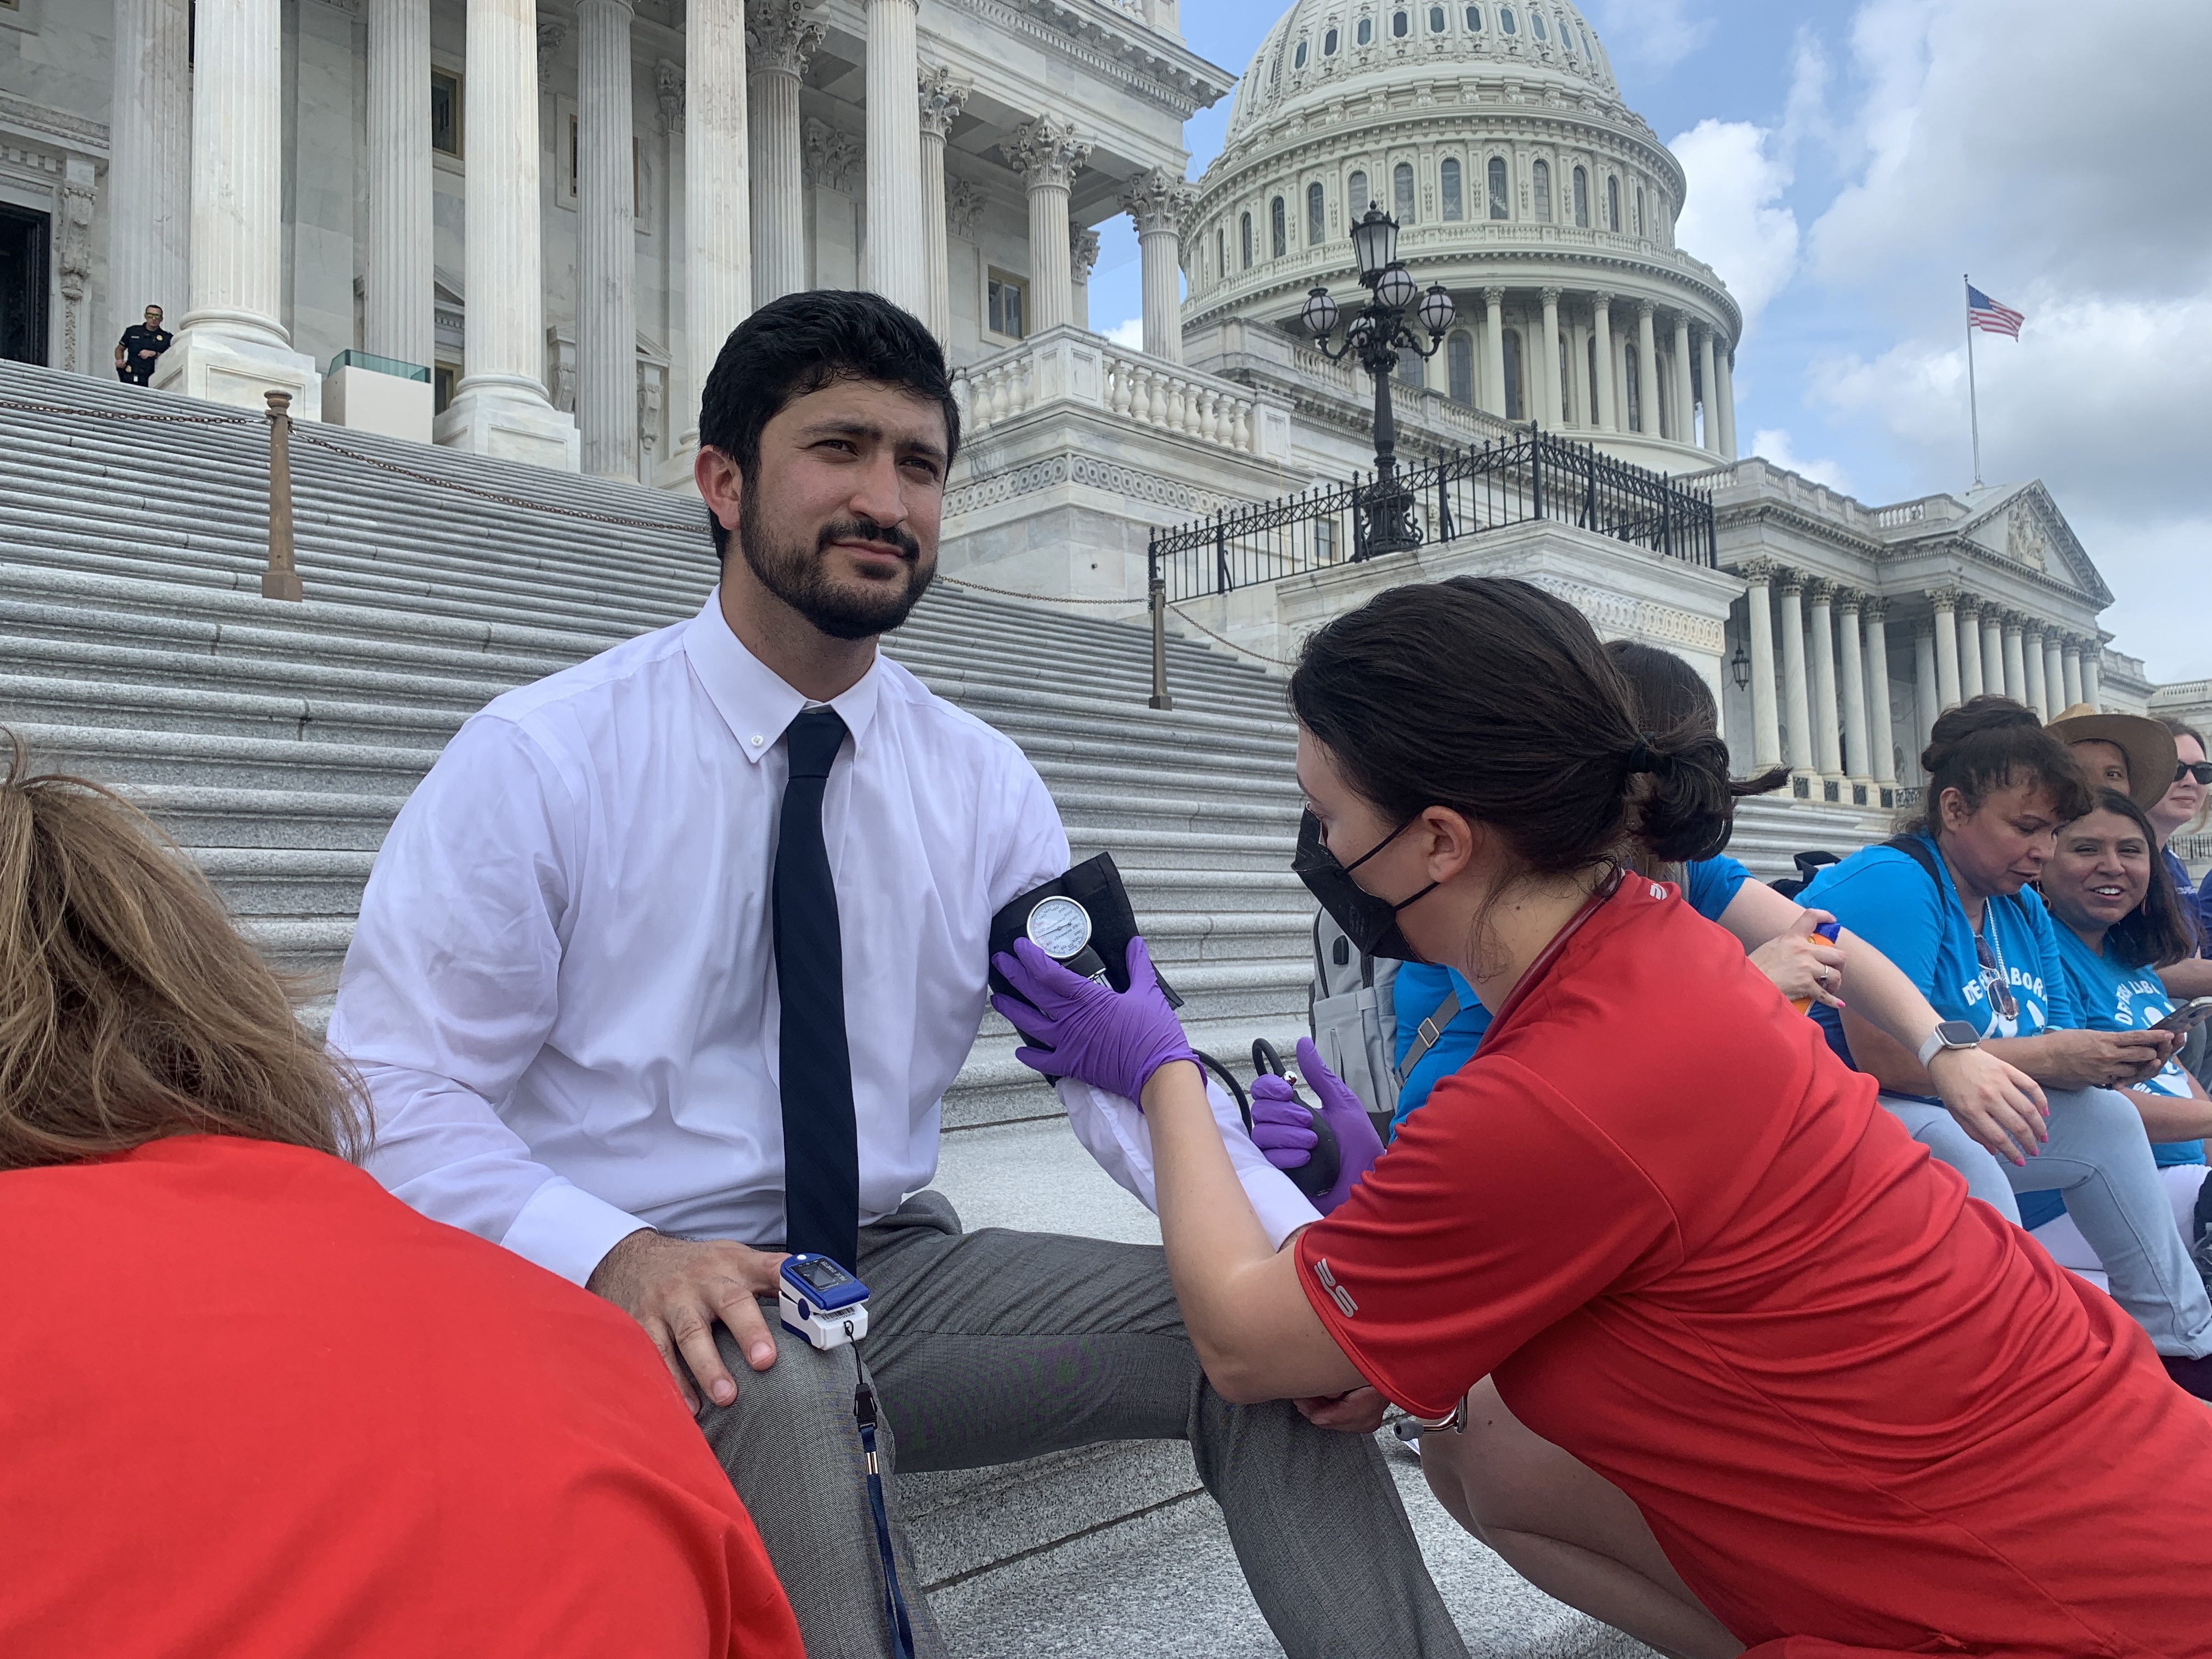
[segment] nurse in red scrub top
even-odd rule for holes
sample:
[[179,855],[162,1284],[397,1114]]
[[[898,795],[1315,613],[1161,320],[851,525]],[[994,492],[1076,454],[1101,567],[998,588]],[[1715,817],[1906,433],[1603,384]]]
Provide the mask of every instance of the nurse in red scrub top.
[[1297,867],[1359,947],[1456,968],[1495,1018],[1476,1058],[1437,1088],[1334,1212],[1273,1253],[1243,1195],[1181,1033],[1135,945],[1132,991],[1119,995],[1018,945],[1017,982],[1034,1007],[1001,999],[1041,1065],[1140,1101],[1154,1144],[1162,1228],[1183,1316],[1213,1387],[1234,1401],[1338,1396],[1368,1387],[1430,1423],[1423,1463],[1449,1506],[1465,1395],[1486,1375],[1517,1418],[1624,1496],[1605,1615],[1670,1654],[1830,1659],[1881,1654],[2212,1656],[2212,1414],[2168,1379],[2142,1330],[2103,1294],[2065,1273],[1917,1145],[1725,933],[1694,916],[1675,887],[1623,871],[1629,843],[1670,862],[1710,856],[1729,829],[1726,749],[1711,731],[1638,731],[1623,683],[1578,612],[1525,582],[1464,578],[1394,588],[1311,636],[1291,684],[1308,818]]
[[238,935],[187,860],[117,799],[67,779],[29,776],[19,742],[0,787],[0,1652],[13,1659],[803,1659],[795,1620],[751,1523],[641,1331],[617,1309],[469,1232],[422,1218],[349,1161],[365,1135],[355,1088],[295,1020],[283,987]]

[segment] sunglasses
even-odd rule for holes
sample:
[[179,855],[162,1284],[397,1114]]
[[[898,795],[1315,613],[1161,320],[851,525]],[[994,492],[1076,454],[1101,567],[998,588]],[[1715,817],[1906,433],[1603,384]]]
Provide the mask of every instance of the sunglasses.
[[2019,1014],[2016,1001],[2009,989],[2005,975],[1994,958],[1990,946],[1984,939],[1977,935],[1976,943],[1978,962],[1982,980],[1997,1012],[2006,1019],[2015,1019]]
[[2212,761],[2195,763],[2178,763],[2173,781],[2178,784],[2192,776],[2199,785],[2212,786]]

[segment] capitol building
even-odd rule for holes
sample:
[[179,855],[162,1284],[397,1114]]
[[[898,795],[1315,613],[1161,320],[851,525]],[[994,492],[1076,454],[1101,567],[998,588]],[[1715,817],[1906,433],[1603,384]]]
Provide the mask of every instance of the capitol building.
[[[2098,625],[2112,595],[2051,495],[2033,481],[1868,505],[1742,453],[1732,393],[1743,317],[1719,275],[1676,240],[1686,177],[1656,132],[1624,101],[1601,34],[1562,0],[1297,0],[1237,76],[1187,47],[1176,0],[0,0],[0,353],[104,380],[118,331],[156,303],[178,337],[155,374],[159,391],[254,408],[283,389],[297,416],[555,470],[687,490],[699,387],[725,333],[755,305],[805,287],[869,287],[924,317],[955,362],[970,442],[950,483],[943,572],[970,587],[1140,622],[1158,577],[1170,629],[1252,663],[1279,665],[1310,627],[1392,582],[1465,571],[1521,574],[1572,599],[1606,635],[1644,638],[1685,654],[1716,687],[1741,768],[1788,762],[1802,800],[1880,807],[1910,799],[1928,726],[1943,705],[1992,688],[2041,707],[2148,708],[2155,690]],[[1321,349],[1300,317],[1316,288],[1351,310],[1360,295],[1351,228],[1371,203],[1395,219],[1399,260],[1452,302],[1448,328],[1414,335],[1389,380],[1400,464],[1429,491],[1407,508],[1419,545],[1364,558],[1377,399],[1358,359]],[[1086,293],[1101,225],[1127,215],[1142,248],[1142,343],[1124,347],[1096,330]],[[1695,508],[1660,535],[1596,512],[1601,487]],[[1183,124],[1230,99],[1223,151],[1191,179]],[[1163,532],[1194,556],[1163,574]]]

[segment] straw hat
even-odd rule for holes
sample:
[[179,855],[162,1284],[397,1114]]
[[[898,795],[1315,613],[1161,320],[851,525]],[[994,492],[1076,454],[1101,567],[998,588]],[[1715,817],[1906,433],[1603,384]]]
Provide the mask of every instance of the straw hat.
[[2098,713],[2084,702],[2067,708],[2045,728],[2067,744],[2100,740],[2118,746],[2126,757],[2130,780],[2128,794],[2147,811],[2162,799],[2172,783],[2177,761],[2176,741],[2160,721],[2141,716]]

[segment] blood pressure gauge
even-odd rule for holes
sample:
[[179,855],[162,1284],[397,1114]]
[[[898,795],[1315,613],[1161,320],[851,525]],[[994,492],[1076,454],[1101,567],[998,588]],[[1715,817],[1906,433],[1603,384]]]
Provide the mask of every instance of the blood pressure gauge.
[[1092,933],[1091,917],[1079,902],[1064,896],[1051,896],[1042,900],[1030,911],[1025,930],[1030,940],[1054,959],[1066,963],[1084,951]]

